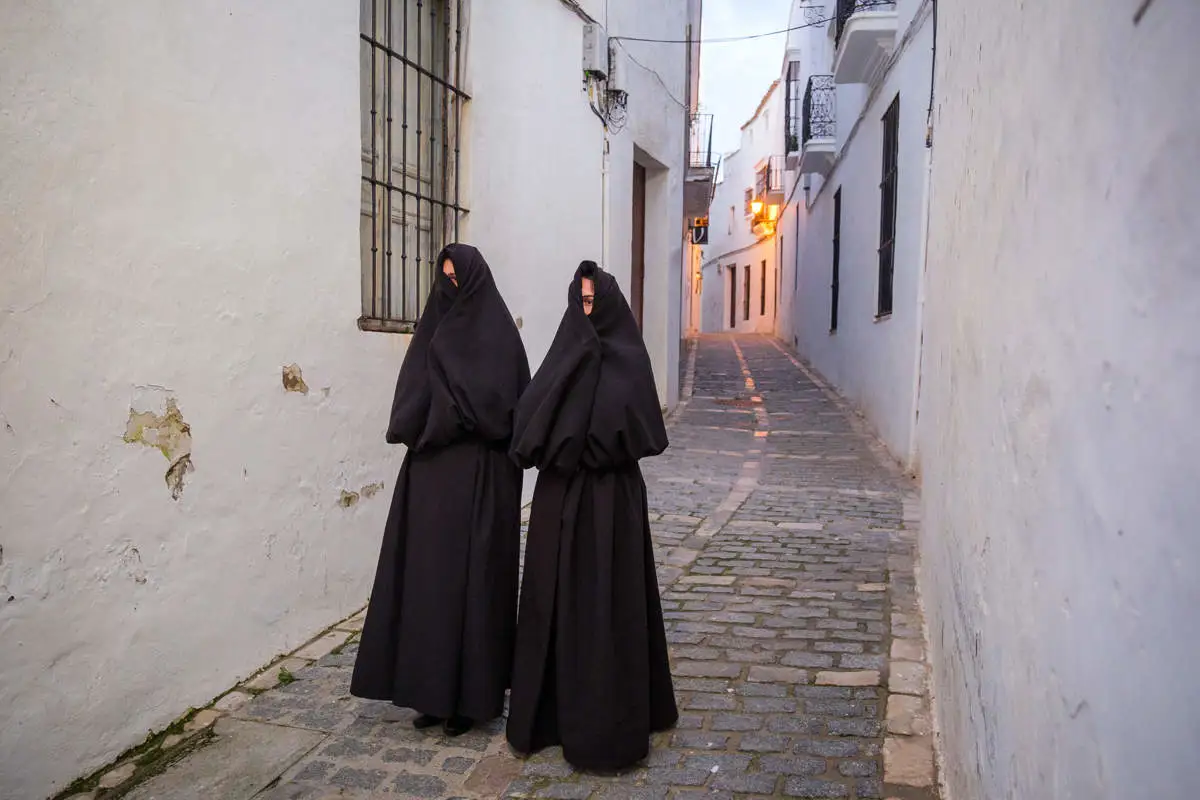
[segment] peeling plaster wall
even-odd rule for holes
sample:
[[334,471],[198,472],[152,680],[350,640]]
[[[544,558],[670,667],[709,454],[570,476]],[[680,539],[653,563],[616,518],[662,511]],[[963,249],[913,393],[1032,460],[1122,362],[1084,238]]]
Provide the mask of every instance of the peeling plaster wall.
[[[48,2],[6,2],[0,32],[0,233],[0,496],[0,796],[12,800],[43,797],[216,693],[365,602],[401,452],[384,445],[382,434],[404,339],[358,332],[359,66],[357,4],[304,2],[160,4],[144,0]],[[192,463],[177,501],[163,479],[172,461],[149,441],[124,442],[132,410],[153,427],[174,399],[189,430]],[[283,390],[280,370],[295,361],[313,390],[306,395]],[[384,481],[385,492],[344,509],[339,494]]]
[[[358,4],[272,1],[232,6],[207,0],[165,6],[144,0],[16,1],[5,6],[0,45],[0,499],[0,798],[41,798],[217,693],[365,602],[402,450],[383,444],[383,427],[407,337],[358,332],[360,159]],[[604,134],[580,87],[583,20],[556,0],[467,3],[463,186],[470,210],[461,237],[481,247],[516,318],[535,368],[550,345],[565,303],[567,282],[581,258],[600,259],[608,222],[608,266],[628,290],[633,159],[648,167],[645,335],[665,405],[677,398],[685,122],[685,48],[627,45],[643,68],[627,62],[630,120],[610,141],[608,202],[602,196]],[[647,9],[639,0],[588,0],[581,5],[617,34],[683,38],[687,22],[699,25],[700,2]],[[166,474],[189,458],[177,500]]]
[[1135,25],[1139,2],[1103,4],[1065,0],[1055,3],[939,4],[935,132],[925,338],[919,430],[923,469],[922,579],[948,784],[952,797],[1081,800],[1193,797],[1200,782],[1200,693],[1193,673],[1200,656],[1200,564],[1197,399],[1200,395],[1200,281],[1196,211],[1200,204],[1200,106],[1195,104],[1200,7],[1191,0],[1155,0]]

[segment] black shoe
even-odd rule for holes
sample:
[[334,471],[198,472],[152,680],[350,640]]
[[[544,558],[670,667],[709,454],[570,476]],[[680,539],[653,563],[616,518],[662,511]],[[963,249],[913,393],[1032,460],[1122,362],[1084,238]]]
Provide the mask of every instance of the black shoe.
[[421,714],[413,720],[413,727],[420,731],[444,723],[442,718],[426,714]]
[[468,718],[456,715],[447,720],[444,727],[446,735],[453,737],[461,736],[471,730],[473,726],[473,722]]

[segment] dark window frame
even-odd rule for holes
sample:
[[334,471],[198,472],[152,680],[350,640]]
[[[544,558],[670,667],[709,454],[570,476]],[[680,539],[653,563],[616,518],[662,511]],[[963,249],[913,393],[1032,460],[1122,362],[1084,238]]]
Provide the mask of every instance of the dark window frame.
[[830,334],[834,334],[838,331],[840,290],[840,242],[842,207],[842,187],[839,187],[833,197],[834,209],[832,248],[830,324]]
[[900,98],[897,94],[882,118],[883,129],[882,162],[880,189],[881,202],[877,302],[877,318],[885,318],[892,314],[894,307],[894,280],[896,221],[897,216],[899,127]]
[[751,284],[752,280],[751,271],[752,268],[750,264],[746,264],[744,268],[744,321],[749,321],[751,317]]
[[737,264],[733,264],[727,268],[730,276],[730,292],[729,296],[730,300],[729,326],[731,330],[735,329],[737,324],[737,304],[738,274]]
[[777,265],[773,302],[773,316],[777,321],[779,310],[779,301],[782,290],[782,266],[784,262],[785,243],[785,236],[781,233],[779,237],[780,249]]
[[360,96],[362,105],[361,314],[357,324],[361,330],[409,334],[415,329],[433,282],[436,256],[446,244],[457,239],[460,220],[467,212],[461,193],[461,111],[469,96],[461,87],[464,14],[463,0],[360,0]]
[[760,278],[760,316],[766,316],[767,300],[767,260],[763,259],[761,263]]

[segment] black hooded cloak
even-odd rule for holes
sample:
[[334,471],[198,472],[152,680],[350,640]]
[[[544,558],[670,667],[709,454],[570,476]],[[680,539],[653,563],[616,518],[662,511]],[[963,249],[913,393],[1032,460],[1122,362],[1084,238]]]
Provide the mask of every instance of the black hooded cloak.
[[[526,754],[561,742],[566,760],[580,769],[620,770],[648,755],[650,733],[671,727],[678,718],[650,536],[645,485],[637,461],[661,453],[669,445],[649,359],[639,328],[613,276],[584,261],[570,284],[567,309],[548,354],[518,406],[511,453],[520,465],[539,467],[526,546],[507,736],[512,747]],[[581,277],[593,278],[596,296],[590,317],[583,311]]]
[[[437,717],[463,716],[479,722],[500,716],[511,673],[519,566],[521,471],[508,457],[515,406],[530,377],[527,357],[517,329],[482,255],[473,247],[457,244],[446,247],[436,262],[436,282],[399,372],[386,440],[407,445],[386,525],[377,571],[351,683],[352,695],[389,701]],[[446,257],[455,265],[457,288],[440,270]]]

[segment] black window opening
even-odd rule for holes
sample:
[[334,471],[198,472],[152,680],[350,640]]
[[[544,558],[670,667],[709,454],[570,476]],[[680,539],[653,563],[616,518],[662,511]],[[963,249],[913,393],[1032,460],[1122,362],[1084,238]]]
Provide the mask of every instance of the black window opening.
[[732,329],[736,328],[737,290],[737,269],[736,265],[731,265],[728,269],[730,278],[729,282],[730,288],[729,301],[729,327]]
[[801,111],[805,94],[805,86],[801,81],[802,74],[801,63],[797,61],[790,61],[787,67],[785,89],[785,123],[784,128],[785,144],[785,153],[791,153],[799,151],[802,143],[801,134],[802,120]]
[[744,320],[750,320],[751,304],[751,266],[747,264],[744,268]]
[[830,325],[830,333],[836,333],[838,326],[838,315],[840,280],[840,236],[842,197],[842,191],[840,187],[834,195],[834,213],[832,251]]
[[362,273],[362,330],[411,333],[422,311],[433,280],[436,256],[447,243],[457,239],[460,220],[466,212],[460,192],[460,116],[467,94],[460,89],[463,0],[360,0],[360,87],[362,163],[361,251]]
[[777,263],[775,287],[775,292],[773,300],[773,316],[777,319],[778,315],[779,301],[782,290],[782,267],[784,263],[783,255],[785,251],[785,238],[781,233],[780,238],[780,251]]
[[760,282],[760,315],[765,316],[767,305],[767,260],[761,261]]
[[799,289],[800,259],[800,203],[796,203],[795,212],[797,239],[794,260],[793,283],[793,293],[797,294]]
[[877,315],[881,317],[891,314],[893,309],[894,256],[896,225],[899,99],[897,95],[883,117],[883,142],[881,191],[881,215],[879,249],[878,297]]

